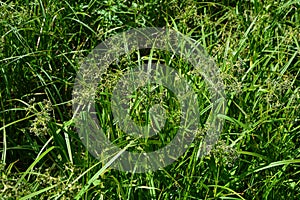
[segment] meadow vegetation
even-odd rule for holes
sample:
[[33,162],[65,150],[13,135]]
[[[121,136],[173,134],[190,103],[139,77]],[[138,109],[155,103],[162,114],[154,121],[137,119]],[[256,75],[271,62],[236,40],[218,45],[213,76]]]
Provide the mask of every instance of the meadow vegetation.
[[[300,199],[300,41],[300,0],[211,0],[207,1],[185,0],[151,0],[147,1],[99,0],[58,1],[54,0],[12,1],[0,1],[0,148],[1,155],[0,166],[0,199],[258,199]],[[106,165],[107,161],[97,160],[87,151],[77,134],[72,117],[72,91],[77,71],[86,55],[103,40],[117,33],[139,27],[168,27],[187,35],[200,43],[217,64],[226,88],[227,107],[224,117],[225,122],[219,141],[208,155],[201,157],[197,156],[201,143],[201,137],[197,137],[187,152],[172,164],[158,171],[138,174],[113,170]],[[138,55],[133,54],[113,64],[105,82],[99,85],[102,96],[98,101],[109,109],[107,102],[114,82],[127,67],[138,63]],[[151,59],[171,60],[167,52],[154,52],[142,51],[144,59],[151,54]],[[188,64],[176,58],[172,61],[175,68],[188,72]],[[117,132],[111,139],[121,146],[126,144],[126,138]],[[151,151],[154,143],[142,141],[139,150]],[[104,123],[111,124],[109,115],[98,115],[99,119]],[[209,104],[206,98],[199,100],[204,103],[199,110],[203,111]],[[170,140],[162,134],[158,147]],[[203,80],[197,78],[192,81],[198,86],[202,86]],[[143,116],[135,114],[136,121],[143,120]],[[177,107],[176,102],[170,100],[169,106]],[[99,104],[99,112],[105,108]]]

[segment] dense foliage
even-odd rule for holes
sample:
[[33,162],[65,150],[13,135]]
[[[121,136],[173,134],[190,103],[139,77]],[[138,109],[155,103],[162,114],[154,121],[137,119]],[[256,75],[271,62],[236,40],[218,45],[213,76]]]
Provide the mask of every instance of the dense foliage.
[[[0,199],[7,199],[74,199],[175,199],[300,199],[299,175],[300,171],[300,122],[300,4],[299,0],[245,0],[231,1],[159,0],[141,1],[103,0],[73,1],[39,0],[29,1],[0,1],[0,150],[1,154],[0,173]],[[71,102],[73,85],[80,63],[96,45],[108,37],[132,28],[153,27],[170,27],[197,40],[214,59],[221,72],[222,78],[226,86],[227,105],[224,128],[219,142],[208,156],[197,158],[197,152],[201,144],[197,138],[193,144],[179,160],[159,171],[139,174],[121,172],[104,167],[106,163],[96,159],[85,149],[74,128]],[[159,59],[169,59],[166,54],[158,52]],[[175,60],[178,68],[182,67],[181,62]]]

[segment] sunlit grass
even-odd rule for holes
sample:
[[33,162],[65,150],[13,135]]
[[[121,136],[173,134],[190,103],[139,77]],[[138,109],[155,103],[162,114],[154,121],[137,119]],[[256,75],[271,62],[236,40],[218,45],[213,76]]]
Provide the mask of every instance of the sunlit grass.
[[[37,0],[0,2],[0,136],[1,163],[0,168],[0,199],[7,199],[102,199],[257,199],[300,199],[299,183],[300,89],[300,31],[300,1],[260,1],[256,0],[231,2],[226,0],[201,2],[191,0],[183,1],[166,1],[152,0],[148,2],[97,0],[69,2],[67,1]],[[72,118],[72,91],[76,72],[85,56],[99,43],[112,35],[132,28],[149,26],[170,27],[198,41],[216,62],[226,87],[227,107],[225,115],[221,116],[226,121],[219,142],[209,155],[199,158],[198,153],[202,138],[200,134],[185,154],[172,164],[155,172],[136,174],[121,172],[111,169],[108,165],[115,160],[117,155],[112,155],[110,160],[97,160],[86,150],[76,132]],[[122,69],[114,69],[109,75],[102,91],[102,103],[109,100],[111,87],[116,80],[116,73],[122,73]],[[179,59],[171,59],[167,53],[159,52],[152,58],[167,61],[172,60],[173,67],[185,73],[189,71],[188,65]],[[207,94],[203,80],[195,77],[193,81],[200,93]],[[110,140],[117,140],[118,145],[126,147],[129,142],[116,132]],[[115,129],[108,115],[99,113],[99,120],[106,123],[108,128]],[[145,51],[139,56],[132,56],[132,61],[135,65],[141,58],[148,59],[151,52]],[[208,103],[204,94],[200,110],[204,111]],[[140,145],[147,150],[151,150],[151,141]],[[126,61],[118,63],[124,68],[131,64]]]

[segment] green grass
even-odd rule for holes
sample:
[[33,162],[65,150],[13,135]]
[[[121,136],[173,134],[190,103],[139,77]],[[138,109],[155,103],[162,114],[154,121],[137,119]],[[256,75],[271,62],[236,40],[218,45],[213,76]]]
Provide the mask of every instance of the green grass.
[[[299,175],[300,171],[300,46],[300,0],[277,1],[273,0],[203,1],[187,0],[113,1],[109,0],[69,1],[40,0],[30,1],[0,1],[0,150],[1,154],[0,173],[0,199],[176,199],[300,199]],[[208,155],[198,158],[198,152],[201,146],[201,137],[197,137],[187,152],[172,164],[157,171],[139,174],[121,172],[108,167],[119,156],[114,154],[110,160],[96,160],[86,149],[79,138],[72,120],[72,90],[77,71],[85,56],[103,40],[113,35],[133,28],[154,26],[159,27],[166,26],[175,29],[199,42],[214,60],[219,68],[226,88],[227,106],[225,114],[221,116],[225,121],[219,142]],[[145,52],[134,53],[111,66],[105,82],[99,85],[101,95],[99,109],[99,119],[115,132],[109,137],[122,147],[129,148],[130,140],[122,135],[113,125],[108,115],[102,112],[110,113],[108,103],[113,85],[124,70],[141,62],[142,56],[146,61],[151,54],[153,60],[173,61],[171,66],[188,74],[189,65],[178,58],[172,59],[167,52]],[[200,109],[207,117],[205,109],[209,104],[205,96],[208,92],[201,78],[191,78],[199,94],[204,94],[199,100],[202,104]],[[134,150],[142,149],[149,151],[166,144],[169,139],[162,134],[157,145],[153,140],[140,141],[140,147],[136,145]],[[145,114],[135,114],[136,120],[145,120]],[[136,113],[142,112],[143,104],[136,106]],[[176,107],[176,102],[170,100],[171,106]]]

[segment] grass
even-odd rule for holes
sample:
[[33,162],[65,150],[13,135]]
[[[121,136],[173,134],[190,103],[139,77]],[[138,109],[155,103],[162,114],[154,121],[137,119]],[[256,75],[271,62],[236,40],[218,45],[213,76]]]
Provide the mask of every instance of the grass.
[[[28,0],[0,2],[0,133],[0,150],[1,154],[0,175],[0,199],[7,199],[261,199],[300,199],[299,175],[300,171],[300,139],[300,91],[300,27],[299,0],[276,1],[272,0],[250,0],[233,2],[225,0],[215,1],[173,0],[127,1],[95,0],[70,2],[66,1],[42,0],[29,1]],[[225,121],[219,141],[209,154],[203,157],[197,157],[201,144],[201,137],[197,137],[187,152],[172,164],[157,171],[139,174],[118,171],[110,168],[110,164],[114,162],[118,155],[114,155],[110,160],[97,160],[87,150],[79,138],[72,119],[72,90],[77,71],[84,57],[103,40],[113,35],[134,28],[160,26],[170,27],[194,39],[201,44],[217,64],[226,87],[227,106],[225,114],[221,116]],[[111,88],[117,79],[128,67],[136,65],[143,59],[148,60],[151,54],[153,60],[171,61],[173,67],[185,73],[189,71],[188,64],[177,58],[171,59],[169,52],[153,52],[146,51],[134,53],[111,66],[104,83],[99,84],[102,106],[99,104],[99,119],[115,132],[108,136],[119,145],[126,147],[131,140],[124,138],[111,123],[108,113]],[[193,81],[199,94],[207,94],[203,80],[196,77]],[[141,148],[152,151],[155,140],[140,141]],[[200,110],[206,115],[205,109],[209,104],[204,95],[199,100],[202,104]],[[162,134],[158,146],[169,139]],[[145,120],[145,115],[136,114],[136,120]],[[143,112],[142,105],[137,107],[136,113]],[[141,150],[136,145],[134,150]],[[177,104],[170,100],[172,106]]]

